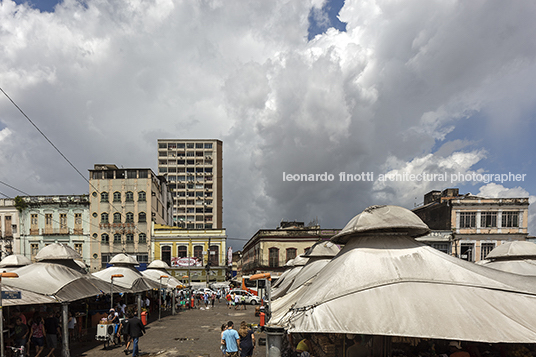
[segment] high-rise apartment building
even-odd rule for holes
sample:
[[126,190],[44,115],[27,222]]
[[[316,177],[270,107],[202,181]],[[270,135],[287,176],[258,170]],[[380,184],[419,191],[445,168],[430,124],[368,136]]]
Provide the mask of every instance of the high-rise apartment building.
[[115,165],[94,165],[94,170],[90,170],[90,225],[92,241],[91,262],[91,270],[95,271],[106,267],[111,257],[119,253],[124,253],[135,256],[143,270],[147,263],[153,260],[151,240],[151,226],[153,222],[157,224],[169,224],[170,219],[171,197],[169,193],[165,177],[156,175],[150,168],[119,168]]
[[173,200],[173,225],[189,229],[222,229],[222,224],[223,159],[222,150],[223,142],[215,139],[206,140],[200,139],[158,139],[158,173],[167,177]]

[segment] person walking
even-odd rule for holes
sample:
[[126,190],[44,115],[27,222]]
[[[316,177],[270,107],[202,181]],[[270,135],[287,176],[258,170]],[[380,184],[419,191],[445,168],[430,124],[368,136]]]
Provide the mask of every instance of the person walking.
[[222,334],[222,340],[221,344],[224,344],[226,348],[226,352],[225,357],[239,357],[238,351],[239,349],[239,343],[240,339],[239,335],[237,331],[233,329],[233,322],[229,321],[227,324],[227,328]]
[[231,309],[232,304],[231,299],[232,301],[232,298],[230,294],[231,293],[227,293],[226,298],[227,304],[229,309]]
[[253,330],[249,329],[245,321],[242,321],[239,328],[238,333],[240,337],[240,343],[239,341],[240,351],[240,357],[248,357],[252,356],[254,351],[255,345],[255,339]]
[[121,320],[118,332],[117,333],[118,339],[121,335],[122,336],[125,346],[124,353],[127,354],[129,353],[129,348],[131,343],[131,339],[128,333],[128,326],[129,320],[132,316],[132,313],[128,312],[130,313],[127,313],[127,317],[125,319]]
[[45,339],[46,333],[43,318],[38,314],[34,314],[30,334],[31,338],[31,342],[36,348],[36,353],[35,357],[39,357],[44,349]]
[[50,349],[49,354],[48,352],[47,357],[54,357],[54,352],[57,347],[58,341],[58,336],[61,336],[61,332],[58,319],[55,316],[54,312],[50,311],[48,316],[44,323],[46,333],[46,337],[47,345]]
[[[223,333],[227,328],[227,324],[223,323],[221,327],[221,335],[220,337],[222,341],[223,339]],[[221,347],[222,355],[222,357],[225,357],[226,351],[226,347],[224,343],[222,343],[220,347]]]
[[213,293],[211,296],[211,304],[212,308],[214,308],[216,297],[215,293],[214,295]]
[[133,349],[132,352],[132,356],[134,357],[138,356],[139,352],[139,339],[145,332],[145,327],[141,321],[138,317],[134,316],[135,317],[130,318],[126,328],[128,334],[132,340]]

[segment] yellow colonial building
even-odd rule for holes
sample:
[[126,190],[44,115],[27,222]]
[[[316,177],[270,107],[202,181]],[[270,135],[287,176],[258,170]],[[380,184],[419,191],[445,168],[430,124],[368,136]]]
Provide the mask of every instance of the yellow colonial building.
[[227,267],[228,265],[226,241],[227,237],[225,229],[187,229],[176,227],[154,224],[152,231],[152,249],[155,260],[159,259],[165,262],[171,267],[170,272],[175,277],[184,282],[221,282],[226,280]]

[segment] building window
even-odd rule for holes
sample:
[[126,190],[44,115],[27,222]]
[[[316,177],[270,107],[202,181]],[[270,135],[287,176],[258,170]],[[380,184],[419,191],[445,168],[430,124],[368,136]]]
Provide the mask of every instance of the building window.
[[109,242],[109,235],[107,233],[103,233],[101,236],[101,242],[104,243],[108,244]]
[[144,233],[140,233],[139,236],[139,243],[146,243],[146,234]]
[[30,235],[37,235],[39,234],[38,221],[38,215],[36,214],[31,214],[31,220]]
[[134,200],[134,193],[132,191],[128,191],[127,193],[126,191],[126,195],[125,200],[128,202],[133,202]]
[[102,269],[108,268],[106,267],[108,266],[110,259],[111,261],[112,256],[111,254],[102,254],[101,257],[101,265]]
[[146,222],[146,213],[144,212],[140,212],[138,216],[138,222]]
[[[52,226],[52,214],[45,214],[45,226]],[[8,217],[6,217],[6,221],[8,218]],[[10,221],[11,217],[9,217],[9,219]],[[7,227],[7,222],[6,225]]]
[[121,223],[121,213],[117,212],[113,214],[113,223]]
[[36,214],[31,214],[31,225],[33,226],[37,226],[38,224],[38,215]]
[[60,229],[63,230],[67,229],[67,214],[63,213],[61,213],[60,216]]
[[485,260],[487,255],[495,248],[495,243],[481,243],[481,255],[480,259],[483,260]]
[[195,246],[194,249],[194,257],[202,261],[203,261],[203,247],[201,246]]
[[139,172],[139,176],[140,180],[142,178],[148,178],[148,171],[146,170],[140,170]]
[[178,249],[178,256],[179,258],[183,258],[187,257],[187,247],[185,246],[179,246]]
[[497,212],[481,212],[481,228],[490,228],[497,227]]
[[109,217],[108,213],[105,212],[101,214],[101,223],[109,223]]
[[146,195],[145,191],[142,191],[138,192],[138,201],[146,201]]
[[134,214],[131,212],[127,212],[126,215],[126,221],[124,222],[129,223],[134,223]]
[[121,234],[117,233],[115,234],[114,235],[114,243],[121,243]]
[[211,266],[218,266],[219,264],[219,246],[214,245],[209,247],[209,262]]
[[80,226],[81,228],[82,222],[82,214],[80,213],[75,213],[75,227],[79,228]]
[[161,249],[161,260],[168,264],[170,267],[171,265],[171,246],[162,246]]
[[286,251],[286,262],[287,262],[292,259],[296,258],[297,249],[295,248],[287,248]]
[[31,256],[32,259],[36,256],[39,250],[39,244],[30,244]]
[[269,251],[269,267],[278,267],[279,265],[279,249],[277,248],[270,248]]
[[121,202],[121,192],[117,191],[113,193],[113,202]]
[[460,212],[460,223],[459,228],[475,228],[476,226],[476,212]]
[[74,250],[79,253],[81,257],[83,255],[82,252],[82,248],[83,244],[79,243],[75,243],[74,246]]
[[129,243],[133,243],[134,241],[134,234],[130,233],[126,234],[126,242]]
[[138,263],[143,264],[147,264],[148,262],[148,255],[146,254],[138,254],[136,257]]
[[109,196],[108,192],[102,192],[101,195],[101,202],[109,202]]
[[519,223],[518,219],[519,213],[518,211],[503,211],[502,214],[502,227],[519,227]]
[[474,244],[472,243],[462,243],[460,246],[460,258],[469,261],[474,261],[473,256],[474,258]]

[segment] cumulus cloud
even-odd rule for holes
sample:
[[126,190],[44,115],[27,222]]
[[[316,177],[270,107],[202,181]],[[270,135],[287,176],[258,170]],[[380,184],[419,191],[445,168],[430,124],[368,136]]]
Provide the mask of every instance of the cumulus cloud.
[[[248,239],[257,229],[276,226],[281,219],[310,220],[317,217],[324,228],[339,228],[369,204],[396,203],[411,208],[416,198],[437,187],[429,182],[407,184],[368,182],[284,182],[283,173],[306,174],[373,173],[441,171],[486,172],[494,159],[482,141],[482,131],[456,135],[456,128],[478,116],[498,133],[505,128],[513,132],[535,105],[536,46],[526,39],[526,33],[535,33],[534,6],[524,1],[503,2],[487,1],[466,3],[443,1],[346,1],[339,18],[348,25],[346,33],[331,29],[307,42],[308,15],[324,5],[324,1],[275,1],[246,3],[235,1],[172,2],[167,0],[110,2],[65,0],[50,14],[5,0],[0,5],[0,85],[82,171],[102,162],[134,167],[157,167],[157,138],[218,138],[224,140],[224,224],[231,238]],[[0,140],[3,182],[15,182],[30,194],[87,193],[87,183],[77,176],[7,100],[0,100],[0,126],[11,133]],[[235,240],[234,247],[239,249],[244,241]]]

